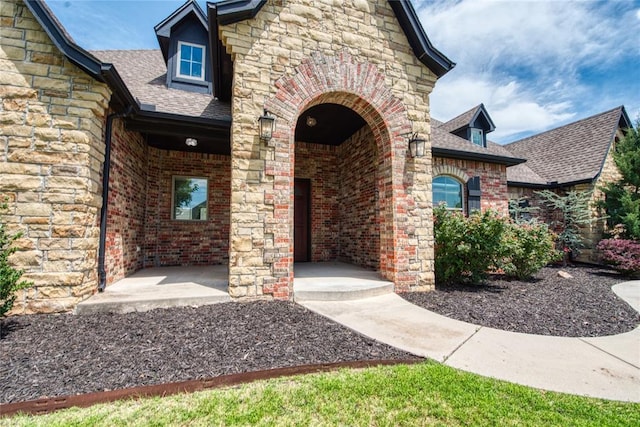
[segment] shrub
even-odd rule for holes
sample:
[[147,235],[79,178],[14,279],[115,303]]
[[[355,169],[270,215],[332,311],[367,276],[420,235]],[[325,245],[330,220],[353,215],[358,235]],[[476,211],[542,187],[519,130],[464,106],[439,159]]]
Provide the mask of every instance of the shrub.
[[439,207],[434,210],[434,221],[436,248],[435,273],[437,281],[441,283],[450,283],[454,281],[472,283],[479,283],[486,278],[487,272],[496,264],[501,252],[501,238],[505,225],[505,220],[498,217],[496,213],[489,211],[482,214],[475,212],[467,218],[460,213],[447,211],[444,207]]
[[[9,256],[16,251],[16,248],[11,246],[15,240],[21,237],[21,233],[11,235],[7,232],[4,224],[0,220],[0,318],[6,314],[12,307],[15,301],[16,297],[15,293],[19,290],[28,287],[33,284],[25,281],[20,281],[23,271],[16,269],[8,263]],[[6,204],[0,204],[0,210],[6,209]]]
[[481,214],[476,212],[465,218],[461,213],[451,212],[442,207],[434,208],[435,250],[435,272],[437,283],[444,284],[455,282],[476,284],[485,279],[489,271],[501,269],[508,275],[523,279],[528,278],[549,262],[559,258],[558,253],[554,248],[554,235],[545,224],[534,221],[521,224],[514,223],[508,218],[500,217],[497,213],[490,211]]
[[631,276],[640,274],[640,242],[631,240],[621,239],[604,239],[599,242],[597,249],[601,252],[604,263],[611,265],[616,270],[625,275]]
[[502,263],[498,266],[504,271],[506,275],[522,280],[530,277],[550,262],[561,259],[562,253],[555,249],[555,235],[551,232],[546,224],[535,221],[525,223],[509,223],[505,229],[503,240],[503,256]]

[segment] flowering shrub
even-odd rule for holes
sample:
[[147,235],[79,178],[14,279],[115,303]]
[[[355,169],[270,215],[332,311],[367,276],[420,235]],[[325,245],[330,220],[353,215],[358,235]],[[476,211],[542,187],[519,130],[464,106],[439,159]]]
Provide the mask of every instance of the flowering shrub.
[[599,242],[597,248],[601,253],[604,262],[612,266],[616,270],[623,274],[631,276],[636,275],[640,275],[640,242],[632,240],[618,239],[604,239]]
[[490,270],[502,270],[508,275],[523,279],[529,277],[549,262],[559,258],[555,249],[554,236],[545,224],[534,222],[522,224],[515,224],[508,218],[500,217],[496,212],[473,213],[468,218],[459,213],[450,212],[441,207],[434,209],[435,246],[435,273],[437,282],[445,284],[455,282],[478,283],[485,279]]

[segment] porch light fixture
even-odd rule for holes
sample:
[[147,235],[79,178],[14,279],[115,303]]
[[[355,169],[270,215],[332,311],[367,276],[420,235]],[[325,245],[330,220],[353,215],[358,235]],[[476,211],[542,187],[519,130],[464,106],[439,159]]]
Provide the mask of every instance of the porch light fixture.
[[425,139],[419,137],[417,133],[415,133],[410,136],[409,141],[409,151],[412,158],[421,157],[425,156],[425,147],[426,143]]
[[307,116],[306,119],[306,124],[308,127],[312,127],[316,126],[317,122],[316,118],[311,116]]
[[190,147],[195,147],[199,144],[198,143],[197,139],[188,137],[190,138],[188,138],[185,139],[185,144]]
[[275,120],[275,116],[271,115],[265,108],[263,115],[259,117],[258,121],[260,129],[259,130],[260,140],[267,142],[272,138],[274,127]]

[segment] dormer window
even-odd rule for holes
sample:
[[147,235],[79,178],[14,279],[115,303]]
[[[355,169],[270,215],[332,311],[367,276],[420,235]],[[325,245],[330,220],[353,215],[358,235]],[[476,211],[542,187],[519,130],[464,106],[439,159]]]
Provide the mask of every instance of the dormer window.
[[470,139],[472,143],[479,146],[484,147],[484,143],[483,130],[481,129],[475,128],[471,128],[470,133]]
[[179,41],[178,44],[178,68],[177,77],[196,80],[203,81],[205,77],[205,47],[206,46]]

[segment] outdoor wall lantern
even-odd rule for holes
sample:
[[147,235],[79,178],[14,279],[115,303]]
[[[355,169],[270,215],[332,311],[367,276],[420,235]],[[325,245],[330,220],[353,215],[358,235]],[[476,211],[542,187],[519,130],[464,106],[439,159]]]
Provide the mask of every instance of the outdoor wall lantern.
[[410,136],[409,141],[409,151],[412,158],[421,157],[425,156],[425,147],[426,143],[425,139],[419,137],[417,133],[415,133]]
[[259,120],[259,128],[260,126],[259,132],[261,140],[267,142],[272,138],[274,127],[275,120],[275,116],[271,115],[265,108],[263,115],[259,117],[258,122]]
[[185,144],[190,147],[195,147],[199,144],[198,143],[197,139],[189,137],[185,139]]

